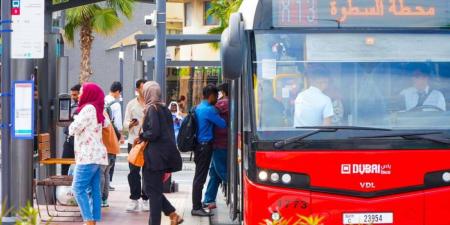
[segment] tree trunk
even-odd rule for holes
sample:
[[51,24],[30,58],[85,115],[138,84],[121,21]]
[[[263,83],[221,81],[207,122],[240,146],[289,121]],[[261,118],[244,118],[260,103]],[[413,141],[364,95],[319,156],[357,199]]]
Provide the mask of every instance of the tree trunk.
[[80,84],[90,81],[92,74],[92,72],[90,60],[92,45],[94,38],[92,34],[92,27],[90,26],[90,22],[88,22],[81,26],[80,33],[80,44],[81,54],[80,75]]

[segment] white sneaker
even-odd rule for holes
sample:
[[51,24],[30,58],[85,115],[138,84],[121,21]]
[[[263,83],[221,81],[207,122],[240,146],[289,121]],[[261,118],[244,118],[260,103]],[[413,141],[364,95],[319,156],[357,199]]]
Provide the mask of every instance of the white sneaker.
[[149,200],[143,200],[142,203],[142,208],[141,208],[143,212],[148,212],[150,211]]
[[139,211],[139,201],[137,200],[131,200],[131,202],[127,205],[126,210],[128,212],[135,212]]

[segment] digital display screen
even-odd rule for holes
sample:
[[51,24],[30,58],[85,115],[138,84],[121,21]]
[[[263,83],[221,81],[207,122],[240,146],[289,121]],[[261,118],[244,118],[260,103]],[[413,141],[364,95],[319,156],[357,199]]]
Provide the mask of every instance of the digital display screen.
[[71,107],[70,109],[71,100],[69,99],[59,99],[59,120],[62,121],[71,121]]
[[272,0],[272,19],[274,27],[418,27],[450,27],[450,0],[276,0]]

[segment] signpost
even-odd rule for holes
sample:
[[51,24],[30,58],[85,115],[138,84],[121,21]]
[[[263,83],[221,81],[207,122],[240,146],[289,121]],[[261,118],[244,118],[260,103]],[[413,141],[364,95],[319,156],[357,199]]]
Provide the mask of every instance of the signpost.
[[13,138],[18,139],[34,139],[34,81],[14,81],[13,88],[13,93],[12,110]]
[[11,44],[11,58],[16,59],[31,59],[44,58],[44,16],[45,4],[44,0],[12,0],[12,4],[11,17],[13,22],[11,27],[14,31],[11,36],[12,41]]

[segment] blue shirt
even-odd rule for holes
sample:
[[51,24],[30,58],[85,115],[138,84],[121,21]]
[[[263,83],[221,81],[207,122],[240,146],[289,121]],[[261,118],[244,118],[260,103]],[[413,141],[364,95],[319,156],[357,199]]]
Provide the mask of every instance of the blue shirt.
[[197,123],[198,128],[197,133],[197,142],[207,142],[212,141],[214,137],[213,132],[214,125],[215,125],[221,128],[226,128],[226,124],[225,120],[221,118],[216,108],[205,100],[201,100],[203,101],[196,107],[195,112]]

